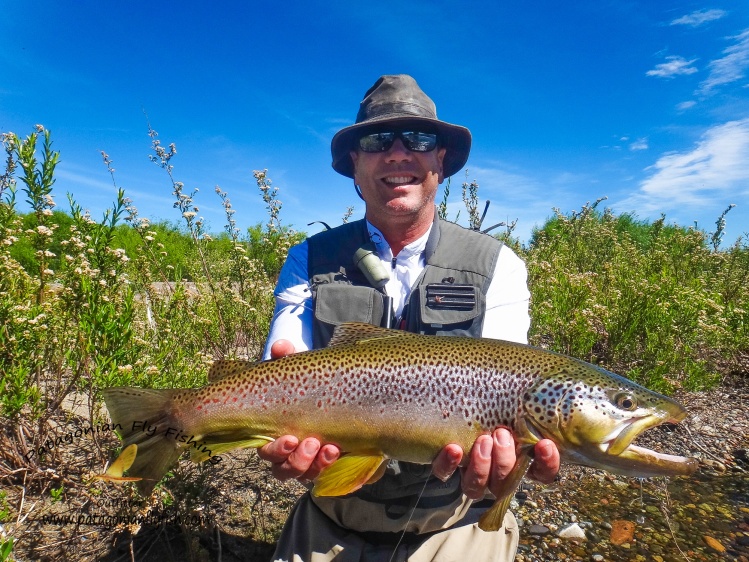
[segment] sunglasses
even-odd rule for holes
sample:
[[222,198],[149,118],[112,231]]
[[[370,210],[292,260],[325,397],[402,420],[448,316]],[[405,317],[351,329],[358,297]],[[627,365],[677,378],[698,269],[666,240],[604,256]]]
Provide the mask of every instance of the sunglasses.
[[396,132],[383,132],[370,134],[362,136],[359,140],[359,148],[364,152],[371,153],[384,152],[389,150],[395,142],[396,138],[400,138],[404,145],[409,151],[418,152],[429,152],[435,149],[437,145],[437,134],[414,131],[398,131]]

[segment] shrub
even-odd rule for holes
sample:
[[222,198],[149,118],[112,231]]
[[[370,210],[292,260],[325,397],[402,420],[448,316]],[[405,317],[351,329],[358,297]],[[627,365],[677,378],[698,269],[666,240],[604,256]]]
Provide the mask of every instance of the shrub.
[[627,214],[616,216],[609,210],[597,211],[600,200],[566,216],[558,210],[542,229],[535,231],[527,254],[532,298],[531,315],[532,319],[531,342],[601,364],[667,393],[678,386],[693,390],[712,386],[719,380],[720,372],[739,368],[740,357],[749,349],[746,327],[747,293],[740,289],[749,274],[749,250],[741,238],[727,252],[710,250],[707,234],[700,230],[665,224],[664,216],[651,224]]

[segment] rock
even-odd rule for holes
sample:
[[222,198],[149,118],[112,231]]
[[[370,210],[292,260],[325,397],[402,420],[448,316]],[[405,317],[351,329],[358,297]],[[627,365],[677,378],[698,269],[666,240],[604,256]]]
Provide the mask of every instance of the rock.
[[562,528],[557,532],[557,536],[563,539],[579,541],[583,541],[587,539],[584,530],[576,523],[572,523]]
[[536,524],[530,526],[528,530],[529,534],[539,536],[544,536],[549,534],[550,530],[547,526]]
[[623,520],[614,520],[611,525],[611,529],[610,540],[612,544],[620,546],[631,541],[634,537],[634,533],[636,526],[634,522]]
[[726,551],[726,548],[717,540],[710,536],[706,535],[702,538],[708,546],[712,549],[718,552],[722,553]]
[[604,562],[605,559],[603,555],[599,554],[593,554],[591,558],[592,561],[595,562]]

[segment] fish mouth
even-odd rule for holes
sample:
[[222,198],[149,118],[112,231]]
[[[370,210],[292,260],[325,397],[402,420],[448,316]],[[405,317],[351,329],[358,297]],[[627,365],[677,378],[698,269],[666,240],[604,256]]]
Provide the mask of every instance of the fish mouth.
[[602,451],[610,455],[619,455],[629,447],[635,438],[649,429],[664,423],[671,423],[676,424],[686,418],[686,411],[682,410],[666,420],[661,416],[650,415],[639,417],[634,417],[628,422],[617,428],[606,437],[601,444]]
[[661,453],[633,444],[633,440],[647,430],[664,423],[677,423],[686,417],[686,411],[682,415],[666,420],[656,416],[647,416],[634,419],[608,436],[599,446],[601,468],[625,475],[639,477],[683,475],[692,474],[698,467],[698,461],[693,458]]
[[[564,460],[577,464],[592,467],[627,476],[638,477],[689,475],[696,471],[699,465],[697,459],[661,453],[632,444],[634,439],[648,429],[667,422],[676,423],[686,417],[686,413],[670,419],[664,419],[657,416],[647,416],[635,418],[612,431],[601,440],[585,440],[577,446],[572,444],[562,435],[552,436]],[[540,427],[528,418],[526,427],[537,440],[546,437]]]
[[653,419],[651,415],[646,417],[634,418],[628,423],[616,428],[600,445],[602,451],[609,455],[619,455],[629,447],[634,439],[648,429],[660,424],[663,420]]

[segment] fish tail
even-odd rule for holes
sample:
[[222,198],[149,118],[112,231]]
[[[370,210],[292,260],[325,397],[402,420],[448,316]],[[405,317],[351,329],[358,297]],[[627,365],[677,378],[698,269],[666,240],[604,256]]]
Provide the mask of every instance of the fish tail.
[[102,393],[113,424],[122,437],[124,448],[132,444],[137,444],[137,455],[128,472],[130,476],[143,478],[135,484],[141,494],[148,495],[179,457],[182,451],[175,439],[165,439],[165,433],[169,427],[176,427],[170,414],[172,398],[179,391],[168,389],[120,388],[103,389]]

